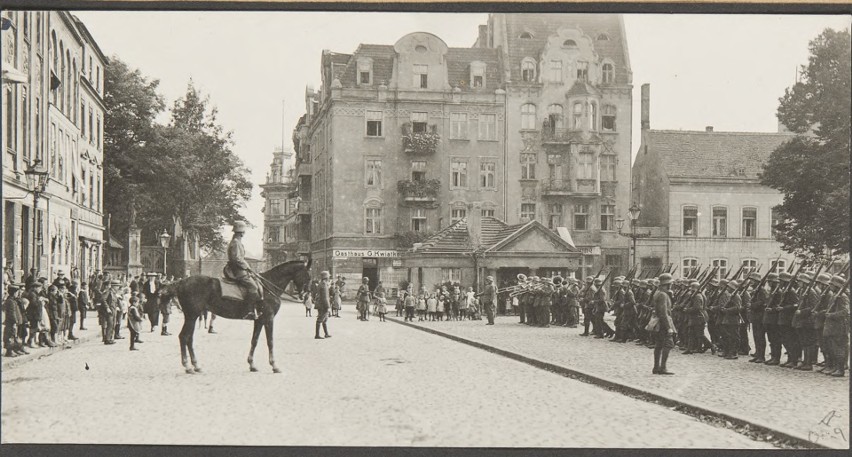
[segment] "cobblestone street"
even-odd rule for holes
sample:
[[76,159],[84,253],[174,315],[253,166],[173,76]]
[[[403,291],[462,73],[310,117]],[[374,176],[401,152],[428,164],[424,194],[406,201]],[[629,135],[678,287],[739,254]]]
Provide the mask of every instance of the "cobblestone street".
[[[415,324],[557,365],[574,369],[593,376],[633,386],[668,397],[703,406],[714,411],[728,413],[834,448],[848,448],[849,378],[834,378],[814,372],[806,372],[747,362],[750,357],[741,355],[738,360],[726,360],[709,354],[682,355],[678,349],[672,351],[668,366],[675,376],[656,376],[651,373],[653,362],[653,350],[631,343],[622,344],[580,335],[583,326],[573,329],[562,327],[537,328],[519,324],[518,317],[497,317],[496,326],[485,326],[484,321],[415,322]],[[606,317],[612,327],[611,315]],[[828,425],[822,422],[828,417]]]
[[[255,355],[260,372],[250,374],[246,362],[251,323],[217,319],[215,336],[198,329],[194,343],[204,373],[187,376],[180,367],[178,338],[143,332],[140,352],[129,352],[126,339],[110,347],[91,340],[48,357],[3,370],[2,442],[133,444],[396,446],[569,447],[652,447],[763,448],[771,446],[657,405],[640,401],[391,322],[358,322],[347,305],[340,319],[330,320],[331,340],[313,340],[313,318],[304,318],[301,306],[286,304],[277,318],[276,355],[284,374],[274,375],[266,362],[265,343]],[[514,330],[507,319],[491,329],[512,336],[546,332],[526,328]],[[442,326],[479,329],[480,321]],[[171,329],[178,330],[181,316],[176,314]],[[644,372],[645,364],[635,363],[636,370]]]

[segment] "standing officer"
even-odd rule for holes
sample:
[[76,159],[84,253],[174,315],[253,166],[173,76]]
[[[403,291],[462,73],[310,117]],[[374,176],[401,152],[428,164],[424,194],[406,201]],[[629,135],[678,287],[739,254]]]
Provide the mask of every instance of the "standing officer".
[[672,274],[665,273],[659,276],[659,285],[652,297],[651,304],[654,314],[658,320],[654,334],[654,367],[652,371],[653,374],[667,375],[672,375],[675,373],[667,371],[667,361],[670,351],[674,346],[673,335],[675,330],[671,314],[671,300],[669,294],[672,281]]
[[576,328],[579,323],[579,298],[580,290],[578,285],[579,283],[575,278],[567,278],[565,290],[567,304],[568,314],[567,326],[570,328]]
[[[585,283],[585,286],[580,295],[580,303],[582,307],[584,316],[583,317],[584,332],[579,335],[584,336],[589,336],[589,331],[590,323],[592,323],[592,316],[594,309],[594,305],[592,302],[592,298],[594,297],[595,289],[593,285],[593,277],[588,276],[584,279]],[[596,324],[593,323],[592,331],[596,336],[597,332]]]
[[608,295],[603,283],[603,279],[599,277],[594,279],[594,284],[596,289],[591,302],[593,307],[593,320],[595,327],[594,332],[595,338],[602,338],[610,336],[613,333],[609,327],[604,321],[604,316],[607,311],[607,305]]
[[752,329],[752,333],[755,345],[755,351],[752,358],[748,362],[757,363],[763,363],[767,360],[765,359],[766,345],[766,331],[763,319],[765,309],[770,297],[770,293],[765,283],[761,288],[760,283],[761,279],[759,273],[752,273],[748,276],[753,286],[751,293],[751,299],[749,303],[743,303],[744,306],[748,306],[748,314]]
[[764,363],[767,365],[780,365],[782,342],[778,324],[778,313],[775,308],[776,304],[780,302],[780,299],[783,292],[780,288],[779,274],[775,273],[770,273],[767,278],[768,288],[769,293],[763,317],[763,324],[770,347],[770,359]]
[[813,365],[817,363],[818,351],[815,327],[815,321],[813,312],[820,302],[820,292],[822,286],[816,283],[808,290],[808,285],[814,282],[813,276],[809,274],[803,274],[799,276],[801,282],[800,289],[800,293],[805,296],[800,296],[800,302],[793,318],[793,325],[798,336],[799,344],[802,349],[803,353],[802,365],[795,368],[805,371],[813,371]]
[[830,283],[832,276],[826,273],[821,273],[817,278],[817,282],[822,286],[819,303],[814,311],[814,326],[817,337],[817,343],[823,354],[823,362],[816,364],[823,367],[819,371],[824,373],[826,370],[830,372],[834,370],[830,352],[826,348],[823,337],[825,321],[825,314],[829,306],[832,296],[830,292]]
[[262,289],[257,283],[252,275],[252,271],[245,259],[245,249],[241,242],[246,230],[246,224],[241,221],[236,221],[233,226],[234,235],[228,246],[228,262],[223,272],[226,278],[230,279],[239,283],[247,292],[246,300],[253,304],[252,310],[242,319],[248,319],[252,320],[257,319],[262,309]]
[[724,352],[725,354],[724,359],[734,360],[738,358],[739,334],[741,300],[740,295],[736,293],[739,283],[732,279],[726,286],[730,293],[723,295],[723,304],[721,310],[722,318],[721,322],[723,330],[723,340],[725,347]]
[[[315,327],[315,339],[322,339],[331,337],[327,328],[327,323],[329,312],[331,306],[329,288],[329,279],[330,275],[328,271],[322,271],[320,274],[321,280],[318,287],[316,300],[314,304],[317,311],[317,317]],[[324,338],[320,334],[320,327],[322,327],[324,334]]]
[[496,296],[496,291],[494,285],[494,280],[493,276],[486,276],[486,284],[480,299],[485,311],[487,320],[486,325],[494,325],[495,306]]
[[847,363],[849,356],[850,320],[850,300],[848,294],[848,284],[843,276],[836,275],[830,280],[831,290],[831,300],[825,315],[825,319],[823,339],[831,353],[831,358],[834,363],[834,370],[825,373],[835,377],[844,377]]
[[775,305],[775,309],[778,314],[778,319],[779,333],[781,337],[781,342],[787,353],[787,361],[779,366],[793,368],[797,365],[799,352],[798,343],[792,325],[792,319],[798,304],[798,296],[793,288],[795,284],[787,291],[787,287],[790,283],[792,279],[792,275],[786,271],[779,274],[781,295],[779,300]]
[[371,293],[369,287],[369,278],[365,276],[362,278],[362,282],[356,294],[357,304],[357,309],[359,313],[359,320],[366,321],[368,320],[368,310],[371,299]]
[[689,336],[686,350],[683,354],[701,353],[704,337],[704,329],[707,317],[705,307],[706,299],[703,294],[699,291],[700,285],[699,281],[694,280],[689,283],[689,290],[685,293],[692,296],[684,311],[686,315],[688,331]]

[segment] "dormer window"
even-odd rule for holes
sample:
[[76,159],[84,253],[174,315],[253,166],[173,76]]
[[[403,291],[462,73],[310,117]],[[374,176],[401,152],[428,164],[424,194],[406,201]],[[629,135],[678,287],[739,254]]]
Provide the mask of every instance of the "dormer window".
[[520,39],[532,39],[533,37],[533,36],[530,32],[526,31],[523,31],[519,36]]
[[367,85],[372,85],[372,60],[363,58],[358,60],[357,69],[358,67],[358,85],[369,86]]
[[602,66],[602,84],[612,84],[614,79],[614,68],[613,64],[609,63],[604,63]]
[[471,74],[470,85],[473,88],[481,88],[485,87],[485,78],[486,66],[484,62],[475,61],[470,63],[470,70]]
[[530,58],[527,58],[523,60],[521,68],[522,80],[525,82],[534,82],[536,77],[536,64],[534,60]]
[[415,88],[420,88],[424,89],[428,88],[428,65],[416,64],[413,67],[413,84]]
[[563,41],[563,47],[571,49],[576,49],[578,46],[575,40],[570,39]]
[[608,41],[610,40],[609,36],[605,33],[601,33],[597,36],[597,40],[600,41]]

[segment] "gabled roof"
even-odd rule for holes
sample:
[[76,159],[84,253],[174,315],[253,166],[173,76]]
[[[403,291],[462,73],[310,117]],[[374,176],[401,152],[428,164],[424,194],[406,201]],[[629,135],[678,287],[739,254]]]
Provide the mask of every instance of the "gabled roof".
[[790,133],[719,132],[657,130],[650,130],[645,133],[645,144],[652,153],[656,154],[668,178],[718,178],[741,180],[756,180],[764,165],[768,160],[771,153],[779,146],[796,136]]
[[[623,29],[619,15],[613,14],[559,14],[551,13],[523,14],[504,14],[506,21],[508,63],[512,81],[521,81],[521,62],[524,57],[530,57],[538,59],[547,42],[548,37],[556,34],[560,28],[577,28],[592,39],[595,51],[599,57],[610,59],[615,66],[615,85],[628,84],[629,63]],[[526,39],[519,38],[523,32],[529,32],[533,37]],[[598,34],[607,34],[608,40],[597,40]],[[497,47],[503,43],[494,43]]]
[[[526,223],[511,225],[492,217],[481,217],[481,250],[485,252],[498,252],[503,248],[521,239],[530,232],[537,231],[541,233],[556,245],[564,247],[564,252],[580,252],[555,233],[545,227],[539,222],[534,220]],[[421,246],[410,252],[423,254],[436,253],[463,253],[470,252],[473,248],[469,235],[467,218],[463,218],[424,241]]]

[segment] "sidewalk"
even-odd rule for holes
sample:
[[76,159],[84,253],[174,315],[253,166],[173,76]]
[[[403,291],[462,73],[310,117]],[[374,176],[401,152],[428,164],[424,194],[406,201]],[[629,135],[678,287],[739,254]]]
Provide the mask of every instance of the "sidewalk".
[[[15,357],[2,357],[2,369],[6,370],[27,362],[45,357],[62,350],[74,348],[75,346],[93,341],[100,342],[102,337],[101,328],[98,324],[97,311],[88,311],[84,325],[87,330],[79,330],[80,325],[79,321],[75,323],[74,334],[78,339],[74,341],[67,340],[65,345],[58,345],[55,347],[39,347],[37,344],[35,348],[25,347],[29,354]],[[121,328],[121,336],[129,337],[129,333],[124,322]],[[5,347],[1,353],[5,355]]]
[[[405,324],[469,344],[592,383],[637,396],[649,396],[654,400],[700,412],[723,416],[724,420],[764,430],[778,438],[787,438],[812,447],[848,448],[849,378],[835,378],[814,372],[806,372],[747,362],[748,355],[732,361],[707,354],[684,355],[673,349],[669,361],[669,368],[676,376],[659,376],[651,374],[653,359],[652,350],[630,343],[622,344],[580,335],[582,328],[571,329],[564,327],[537,328],[519,324],[517,317],[498,317],[494,326],[486,326],[484,321],[414,322]],[[390,317],[394,322],[402,323],[402,318]]]

